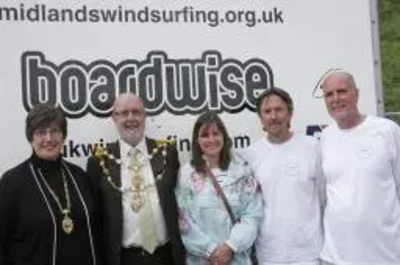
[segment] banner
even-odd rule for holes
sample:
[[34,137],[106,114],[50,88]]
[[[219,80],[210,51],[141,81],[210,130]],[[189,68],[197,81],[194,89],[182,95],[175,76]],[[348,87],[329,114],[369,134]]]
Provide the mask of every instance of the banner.
[[175,140],[183,163],[188,159],[193,125],[198,115],[207,110],[213,110],[219,113],[226,124],[236,148],[244,148],[264,135],[255,110],[256,97],[265,90],[275,86],[288,90],[294,100],[293,130],[303,133],[313,134],[321,130],[319,126],[330,122],[318,85],[320,77],[331,68],[343,68],[353,73],[360,91],[360,107],[363,113],[378,114],[380,95],[377,85],[380,76],[376,76],[373,23],[373,10],[368,0],[329,0],[247,1],[231,0],[209,1],[176,0],[130,1],[126,0],[112,1],[91,0],[83,1],[27,1],[3,0],[0,5],[0,30],[2,37],[0,52],[0,87],[3,94],[0,100],[2,119],[0,161],[0,174],[30,156],[31,148],[25,137],[25,118],[28,111],[37,104],[46,102],[61,107],[69,121],[69,130],[64,149],[64,156],[83,167],[95,144],[106,144],[116,140],[118,136],[110,117],[113,102],[118,94],[129,91],[133,92],[143,99],[148,114],[147,135],[158,138]]

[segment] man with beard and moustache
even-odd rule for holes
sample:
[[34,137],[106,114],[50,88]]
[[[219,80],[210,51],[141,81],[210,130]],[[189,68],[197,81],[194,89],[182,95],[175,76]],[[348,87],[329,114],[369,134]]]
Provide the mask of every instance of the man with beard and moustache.
[[317,139],[304,135],[297,134],[290,131],[290,124],[293,112],[293,103],[289,93],[279,88],[273,88],[263,92],[257,100],[257,111],[266,136],[246,149],[245,153],[253,169],[255,176],[261,187],[264,201],[264,218],[256,244],[257,256],[259,265],[317,265],[322,243],[321,212],[324,198],[323,181],[320,166],[320,153]]
[[184,250],[179,231],[177,205],[174,190],[176,185],[179,166],[178,155],[175,147],[163,141],[156,140],[145,137],[146,112],[142,100],[132,93],[125,93],[118,96],[113,105],[112,119],[119,133],[120,139],[114,143],[108,145],[106,149],[97,149],[94,156],[88,159],[87,171],[97,188],[102,205],[102,235],[107,265],[126,265],[130,264],[141,265],[180,265],[185,263]]

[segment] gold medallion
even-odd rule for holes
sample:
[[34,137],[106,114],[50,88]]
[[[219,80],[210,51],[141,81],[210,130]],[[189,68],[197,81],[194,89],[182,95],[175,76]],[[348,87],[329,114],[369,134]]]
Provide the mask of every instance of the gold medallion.
[[73,233],[72,232],[74,228],[73,220],[67,215],[65,215],[62,221],[62,225],[63,231],[67,234]]
[[136,213],[138,213],[143,206],[145,202],[145,201],[143,197],[139,192],[133,192],[131,199],[131,209]]

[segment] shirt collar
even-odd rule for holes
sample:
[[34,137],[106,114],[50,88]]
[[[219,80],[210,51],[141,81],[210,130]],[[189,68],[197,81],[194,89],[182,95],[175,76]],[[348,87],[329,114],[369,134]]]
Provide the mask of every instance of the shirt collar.
[[121,157],[124,157],[129,156],[129,152],[133,149],[131,148],[137,148],[141,153],[146,154],[148,153],[146,144],[145,137],[143,137],[139,143],[136,146],[132,147],[132,146],[121,139],[119,139],[119,143],[120,147]]

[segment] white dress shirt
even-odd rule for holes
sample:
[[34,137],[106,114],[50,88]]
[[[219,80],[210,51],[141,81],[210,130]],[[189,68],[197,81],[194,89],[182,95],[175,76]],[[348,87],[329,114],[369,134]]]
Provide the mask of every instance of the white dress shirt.
[[[131,160],[130,153],[133,147],[121,140],[119,140],[120,148],[120,156],[122,161],[121,168],[121,182],[123,191],[122,198],[123,222],[123,231],[122,244],[124,247],[128,247],[132,246],[139,247],[142,245],[140,232],[138,226],[137,213],[134,212],[131,207],[131,200],[132,192],[128,190],[131,188],[132,173],[128,168]],[[136,147],[140,152],[139,157],[145,161],[145,165],[143,167],[143,175],[145,183],[150,199],[154,219],[156,226],[157,234],[159,245],[163,244],[168,240],[167,235],[165,221],[160,204],[154,176],[148,155],[148,152],[145,140],[144,138]]]

